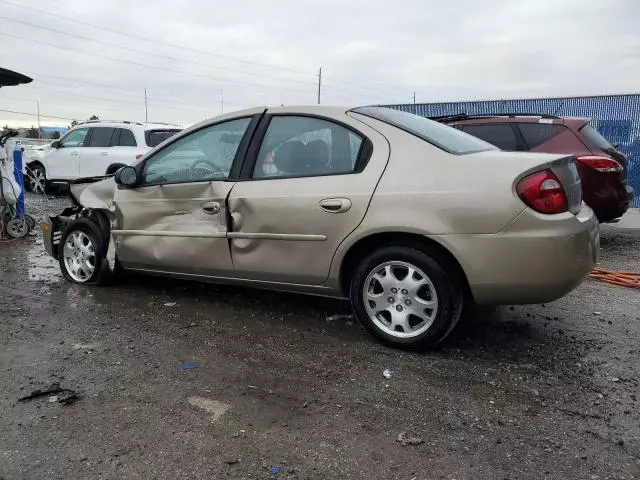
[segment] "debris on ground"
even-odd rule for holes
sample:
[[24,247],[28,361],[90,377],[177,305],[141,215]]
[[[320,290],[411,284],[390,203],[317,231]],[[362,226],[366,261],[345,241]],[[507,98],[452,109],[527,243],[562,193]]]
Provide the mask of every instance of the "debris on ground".
[[95,350],[98,346],[98,344],[73,344],[72,348],[74,349],[72,350],[85,350],[90,351]]
[[389,379],[391,379],[393,375],[393,372],[389,369],[385,369],[383,372],[383,374],[384,378]]
[[166,302],[163,306],[170,307],[176,306],[177,302]]
[[240,461],[240,459],[234,458],[230,459],[225,460],[225,463],[229,465],[233,465],[239,463]]
[[185,370],[189,370],[198,368],[196,364],[192,363],[184,363],[178,365],[178,369]]
[[281,471],[281,467],[276,465],[271,467],[271,473],[274,475],[279,475]]
[[328,316],[324,319],[328,322],[338,321],[343,320],[350,320],[354,319],[354,315],[352,314],[336,314],[338,315],[334,315]]
[[[76,401],[79,397],[75,391],[70,389],[62,388],[58,382],[54,382],[47,389],[36,389],[29,394],[18,399],[19,402],[23,402],[47,396],[50,396],[49,403],[60,403],[65,405],[69,405]],[[40,408],[43,407],[39,402],[35,407]]]
[[422,438],[414,437],[408,437],[406,432],[402,432],[398,435],[397,440],[402,446],[417,445],[424,443],[424,441]]

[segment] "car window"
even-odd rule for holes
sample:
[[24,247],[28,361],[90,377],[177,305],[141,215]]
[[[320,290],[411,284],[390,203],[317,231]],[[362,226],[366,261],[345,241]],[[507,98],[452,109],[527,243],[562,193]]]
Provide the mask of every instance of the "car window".
[[112,136],[115,129],[110,127],[94,127],[90,129],[91,131],[91,135],[89,139],[88,147],[106,147],[110,146]]
[[149,130],[145,131],[145,139],[148,147],[156,147],[165,140],[178,133],[182,130],[178,129],[156,129],[154,130]]
[[71,131],[60,140],[60,145],[63,147],[78,147],[83,145],[88,132],[88,128],[82,128]]
[[382,121],[414,135],[450,153],[457,154],[465,154],[496,149],[494,146],[466,133],[438,122],[433,121],[423,117],[399,110],[383,107],[361,107],[350,110],[351,112],[358,113]]
[[327,120],[311,117],[287,115],[288,116],[274,116],[270,122],[261,145],[253,173],[254,179],[315,176],[351,173],[355,171],[357,158],[363,141],[361,136],[343,126]]
[[202,181],[227,178],[242,138],[252,118],[242,118],[210,126],[192,133],[178,140],[155,154],[145,163],[143,177],[144,183],[173,183],[195,181]]
[[596,147],[602,150],[612,149],[614,148],[609,141],[605,138],[595,129],[591,125],[587,124],[578,131],[591,143]]
[[556,124],[534,123],[520,123],[518,126],[529,149],[534,148],[550,140],[556,136],[562,133],[566,130],[565,126]]
[[503,150],[510,151],[516,151],[518,143],[516,135],[511,125],[509,124],[488,124],[484,125],[463,125],[463,131],[469,134],[479,138]]
[[119,139],[116,144],[119,146],[135,147],[137,144],[136,140],[132,131],[128,129],[119,129]]

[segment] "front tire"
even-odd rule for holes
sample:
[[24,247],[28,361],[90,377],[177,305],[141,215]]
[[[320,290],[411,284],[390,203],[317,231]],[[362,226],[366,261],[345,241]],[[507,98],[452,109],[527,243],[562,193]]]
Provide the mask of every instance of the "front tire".
[[34,165],[26,168],[27,176],[26,186],[28,191],[36,193],[44,194],[47,189],[47,185],[46,172],[43,166],[39,164]]
[[437,346],[448,336],[460,319],[463,303],[463,290],[456,276],[447,272],[445,261],[441,261],[436,254],[426,252],[410,246],[390,246],[376,251],[364,259],[353,275],[350,287],[350,299],[356,316],[364,328],[384,343],[394,347],[423,350]]
[[108,239],[101,229],[92,221],[86,218],[80,218],[68,225],[61,237],[58,249],[58,255],[61,271],[66,279],[76,284],[88,284],[105,285],[113,282],[114,276],[106,263],[106,254],[108,246]]

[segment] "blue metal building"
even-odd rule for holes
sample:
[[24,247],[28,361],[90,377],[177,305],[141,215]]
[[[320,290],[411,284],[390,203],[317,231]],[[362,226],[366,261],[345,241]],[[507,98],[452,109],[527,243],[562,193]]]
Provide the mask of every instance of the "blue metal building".
[[392,105],[387,106],[424,116],[435,116],[461,113],[472,114],[487,114],[513,112],[554,114],[560,116],[568,116],[591,117],[592,125],[608,140],[626,154],[629,160],[629,184],[633,186],[636,192],[633,206],[640,207],[640,136],[640,94],[618,94],[597,96],[552,98],[516,99],[416,104]]

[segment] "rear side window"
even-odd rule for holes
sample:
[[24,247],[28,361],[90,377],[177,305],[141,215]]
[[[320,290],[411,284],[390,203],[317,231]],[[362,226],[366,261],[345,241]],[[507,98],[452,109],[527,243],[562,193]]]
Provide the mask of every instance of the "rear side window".
[[156,129],[145,131],[145,139],[148,147],[154,147],[158,145],[164,141],[182,130],[179,129]]
[[593,145],[598,148],[602,150],[613,149],[614,147],[599,133],[591,125],[587,124],[578,131]]
[[469,134],[479,138],[503,150],[510,151],[517,151],[518,143],[515,132],[510,124],[486,124],[484,125],[463,125],[463,131]]
[[465,154],[496,149],[494,146],[480,139],[438,122],[433,121],[426,118],[403,111],[382,107],[360,107],[351,110],[351,112],[361,114],[378,120],[396,127],[414,135],[450,153],[457,154]]
[[520,123],[518,126],[529,149],[534,148],[550,140],[556,136],[566,131],[566,126],[555,124],[533,123]]
[[128,129],[120,129],[120,132],[118,144],[120,146],[133,147],[138,146],[134,136],[132,131]]
[[105,127],[95,127],[90,129],[91,131],[88,147],[106,147],[110,146],[112,136],[114,132],[115,128]]

